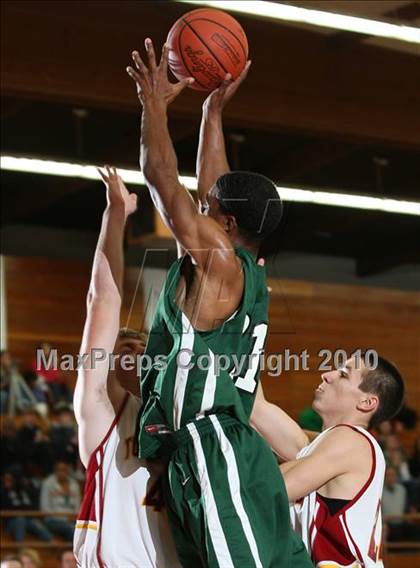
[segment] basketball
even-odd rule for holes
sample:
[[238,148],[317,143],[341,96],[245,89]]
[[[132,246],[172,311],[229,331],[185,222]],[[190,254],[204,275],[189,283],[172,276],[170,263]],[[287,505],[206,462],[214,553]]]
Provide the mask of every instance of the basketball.
[[189,12],[177,20],[169,32],[167,39],[167,44],[169,48],[169,67],[178,80],[193,76],[195,81],[190,88],[203,91],[211,91],[218,87],[227,73],[231,73],[232,79],[236,79],[244,68],[248,57],[248,41],[243,29],[236,19],[222,11],[214,9],[198,9]]

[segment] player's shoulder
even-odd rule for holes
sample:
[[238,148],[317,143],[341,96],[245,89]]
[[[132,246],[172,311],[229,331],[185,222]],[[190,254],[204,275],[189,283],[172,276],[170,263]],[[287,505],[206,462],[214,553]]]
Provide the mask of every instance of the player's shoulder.
[[323,443],[339,454],[350,452],[353,454],[358,451],[363,452],[371,452],[371,444],[369,440],[368,434],[357,427],[349,424],[340,424],[330,429],[325,433]]

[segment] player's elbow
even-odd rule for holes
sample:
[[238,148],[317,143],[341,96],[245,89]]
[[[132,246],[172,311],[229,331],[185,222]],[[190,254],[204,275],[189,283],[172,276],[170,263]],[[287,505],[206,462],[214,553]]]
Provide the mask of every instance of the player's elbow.
[[87,295],[86,302],[88,311],[93,311],[102,306],[107,306],[107,309],[120,309],[122,301],[121,297],[116,287],[100,286],[96,286],[90,288]]
[[296,455],[304,448],[308,445],[310,441],[307,435],[304,431],[299,428],[299,430],[296,435],[295,441],[296,447]]
[[286,461],[292,461],[296,459],[298,454],[302,449],[308,445],[308,439],[303,431],[297,429],[294,432],[290,432],[286,439],[282,445],[282,450],[281,454],[279,454],[282,459]]
[[294,503],[305,497],[314,490],[319,487],[315,487],[313,476],[314,478],[313,472],[306,470],[302,473],[299,469],[299,463],[298,466],[292,467],[282,472],[289,503]]

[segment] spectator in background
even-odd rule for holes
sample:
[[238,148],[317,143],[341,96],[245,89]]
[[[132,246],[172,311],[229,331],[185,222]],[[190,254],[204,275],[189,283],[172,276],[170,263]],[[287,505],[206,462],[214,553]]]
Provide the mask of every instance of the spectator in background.
[[387,437],[393,434],[393,429],[391,421],[384,421],[378,425],[376,429],[375,436],[383,451],[385,451],[386,447],[386,441]]
[[11,357],[9,352],[5,350],[1,350],[0,355],[0,413],[3,414],[7,412],[9,390],[10,384],[11,373],[12,363]]
[[66,550],[62,552],[59,565],[58,568],[77,568],[77,565],[76,560],[74,554],[72,550]]
[[5,526],[6,530],[16,542],[21,542],[25,540],[27,532],[33,534],[43,541],[47,542],[51,540],[51,534],[41,521],[31,517],[19,516],[19,511],[30,511],[36,508],[34,497],[31,488],[17,467],[4,473],[0,491],[1,499],[1,510],[16,511],[16,517],[5,518]]
[[43,418],[47,418],[49,408],[49,404],[53,402],[51,394],[48,386],[43,378],[39,376],[33,371],[28,371],[24,374],[24,378],[28,387],[34,396],[35,402],[33,406],[37,411]]
[[385,455],[386,453],[391,451],[396,450],[402,451],[402,448],[400,440],[397,434],[393,433],[391,433],[384,438],[384,451]]
[[402,451],[398,449],[394,449],[387,452],[387,460],[390,465],[396,469],[398,476],[398,481],[404,483],[409,482],[411,478],[409,467],[407,462]]
[[387,462],[396,469],[398,476],[398,481],[406,483],[410,481],[411,477],[407,460],[399,437],[396,433],[386,436],[384,452]]
[[62,405],[58,410],[57,422],[52,424],[49,431],[49,437],[51,444],[55,461],[63,461],[71,464],[74,469],[78,460],[78,445],[76,425],[73,412],[67,405]]
[[23,568],[22,564],[18,557],[13,555],[8,555],[2,560],[0,564],[0,568]]
[[3,349],[0,359],[0,393],[1,397],[0,408],[2,414],[7,413],[13,415],[17,409],[21,410],[33,406],[36,401],[23,378],[19,372],[17,362],[13,360],[9,352]]
[[23,568],[42,568],[42,563],[41,558],[37,551],[33,549],[29,548],[19,550],[18,557],[21,563]]
[[[389,465],[386,470],[384,487],[382,499],[382,510],[384,517],[395,515],[402,515],[406,512],[407,498],[406,488],[400,483],[398,481],[398,473],[395,467]],[[389,541],[404,540],[404,523],[398,519],[393,519],[388,521],[387,522],[387,538]]]
[[23,464],[27,475],[35,475],[39,474],[42,476],[49,474],[52,470],[53,464],[53,455],[49,439],[42,429],[39,414],[33,409],[26,409],[21,417],[23,418],[21,427],[17,430],[17,441]]
[[81,498],[79,484],[70,477],[70,465],[64,462],[58,462],[55,466],[55,472],[43,481],[41,491],[41,510],[45,512],[60,513],[68,513],[69,518],[62,516],[50,516],[45,519],[46,526],[55,534],[62,536],[65,540],[70,541],[73,539],[74,529],[74,517],[79,510]]
[[[395,515],[404,515],[407,510],[407,493],[406,489],[402,484],[398,482],[398,474],[396,468],[392,466],[388,466],[386,472],[382,501],[382,510],[384,517]],[[420,540],[420,527],[400,519],[391,519],[387,521],[387,540],[391,541]]]
[[420,438],[416,438],[414,449],[412,456],[409,460],[409,464],[410,472],[413,478],[420,481]]
[[395,431],[399,432],[403,430],[414,430],[417,424],[418,420],[418,413],[413,409],[404,404],[398,414],[394,417],[395,425]]
[[86,470],[80,459],[79,455],[72,473],[72,477],[81,484],[84,484],[86,479]]
[[52,347],[48,342],[44,342],[38,347],[37,352],[45,354],[43,358],[35,356],[32,363],[32,369],[35,373],[43,378],[50,389],[55,403],[62,401],[70,403],[72,400],[72,394],[68,387],[66,378],[61,371],[49,365],[48,362],[51,352]]
[[1,445],[0,443],[1,455],[0,472],[2,473],[14,464],[20,463],[22,459],[17,442],[15,425],[11,419],[6,418],[3,423],[1,435]]

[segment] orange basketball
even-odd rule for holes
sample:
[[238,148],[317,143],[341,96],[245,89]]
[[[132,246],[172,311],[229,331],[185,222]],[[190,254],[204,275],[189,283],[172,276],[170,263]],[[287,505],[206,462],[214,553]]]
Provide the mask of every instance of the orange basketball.
[[191,87],[197,90],[210,91],[218,87],[227,73],[231,74],[233,79],[237,78],[245,66],[248,56],[248,42],[242,26],[230,15],[220,10],[203,8],[191,11],[179,18],[172,27],[168,35],[167,42],[169,49],[169,65],[172,72],[179,80],[192,76],[195,80]]

